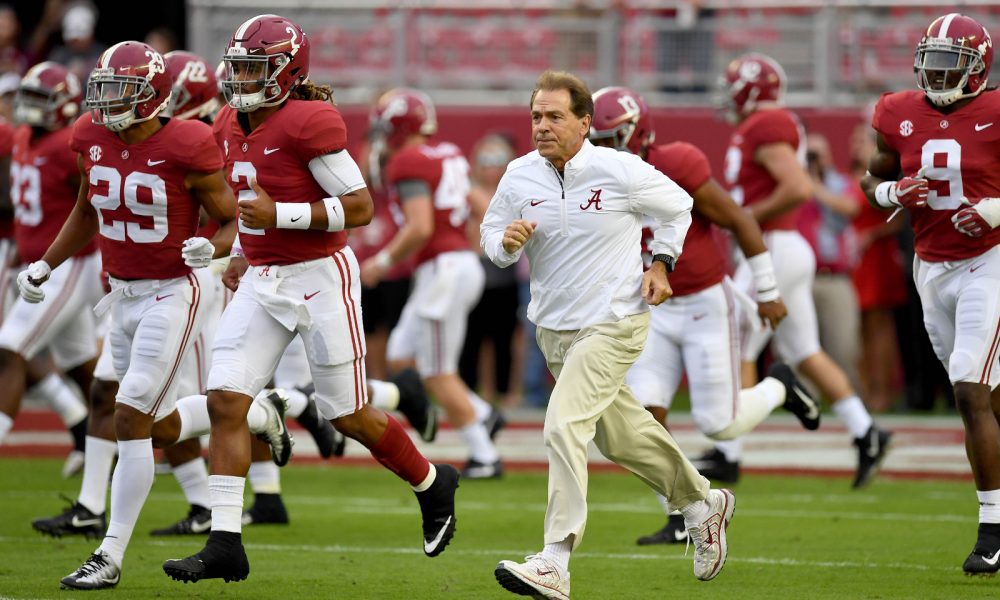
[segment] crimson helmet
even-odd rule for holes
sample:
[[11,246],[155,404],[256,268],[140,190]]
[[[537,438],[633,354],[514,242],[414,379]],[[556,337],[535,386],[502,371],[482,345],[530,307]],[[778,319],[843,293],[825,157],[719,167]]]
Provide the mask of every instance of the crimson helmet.
[[14,121],[45,129],[54,130],[68,126],[78,114],[82,97],[81,85],[76,75],[58,63],[47,61],[33,66],[22,78],[16,92],[14,103]]
[[252,18],[240,25],[229,42],[223,60],[226,66],[226,73],[221,83],[228,105],[241,112],[251,112],[261,107],[274,106],[282,103],[296,86],[308,78],[310,46],[308,38],[297,24],[281,16],[265,13]]
[[723,88],[723,108],[729,120],[738,120],[751,114],[761,102],[780,102],[784,94],[787,78],[781,66],[771,57],[758,53],[750,53],[741,56],[729,63],[721,84]]
[[977,96],[986,87],[993,56],[993,48],[990,36],[984,27],[972,18],[956,13],[952,13],[935,19],[927,29],[916,49],[914,67],[918,86],[932,103],[938,106],[947,106],[962,98]]
[[396,88],[385,93],[377,101],[370,114],[370,134],[376,141],[380,140],[391,149],[398,148],[412,134],[433,135],[437,130],[436,113],[432,102],[426,94],[418,90],[403,88]]
[[132,125],[150,120],[160,114],[169,102],[171,90],[171,78],[167,75],[163,56],[147,44],[136,41],[125,41],[108,48],[101,55],[87,85],[87,105],[91,112],[93,122],[116,132],[126,129]]
[[642,96],[625,87],[604,87],[593,94],[594,112],[589,137],[592,142],[610,138],[613,142],[612,147],[622,151],[626,150],[642,157],[655,138],[652,119],[648,106]]
[[164,55],[167,72],[174,84],[170,103],[165,111],[166,115],[182,120],[210,118],[219,110],[218,85],[214,72],[204,59],[197,55],[186,51],[173,51]]

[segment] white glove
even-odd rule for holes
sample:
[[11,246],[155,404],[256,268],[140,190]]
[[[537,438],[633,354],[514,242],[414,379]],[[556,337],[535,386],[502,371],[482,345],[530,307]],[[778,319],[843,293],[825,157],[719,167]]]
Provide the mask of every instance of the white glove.
[[20,296],[27,302],[35,304],[41,302],[45,296],[44,292],[39,286],[49,279],[51,272],[50,266],[44,261],[37,261],[28,265],[27,268],[18,274],[17,280]]
[[192,268],[206,268],[211,262],[215,251],[214,247],[208,239],[201,237],[188,238],[183,244],[182,251],[182,257],[186,265]]

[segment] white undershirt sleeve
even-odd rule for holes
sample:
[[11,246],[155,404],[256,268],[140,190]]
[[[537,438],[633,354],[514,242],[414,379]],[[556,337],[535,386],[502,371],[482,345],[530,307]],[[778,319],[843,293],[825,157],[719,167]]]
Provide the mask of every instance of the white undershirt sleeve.
[[354,160],[345,149],[338,152],[318,156],[307,163],[311,173],[316,182],[322,187],[324,191],[332,197],[336,197],[367,186],[359,168]]

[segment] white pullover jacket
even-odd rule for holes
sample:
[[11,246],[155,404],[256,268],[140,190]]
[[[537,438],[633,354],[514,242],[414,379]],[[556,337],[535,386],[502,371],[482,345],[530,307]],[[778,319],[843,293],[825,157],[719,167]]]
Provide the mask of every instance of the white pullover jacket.
[[[653,254],[668,254],[678,259],[691,218],[692,198],[677,184],[637,156],[605,147],[596,147],[586,140],[581,149],[566,165],[562,175],[536,151],[511,161],[481,224],[481,245],[486,255],[501,268],[516,263],[522,251],[528,253],[531,299],[526,316],[536,325],[558,331],[577,330],[592,325],[614,321],[649,310],[640,293],[643,270],[640,241],[643,214],[657,222],[650,248]],[[507,253],[501,245],[507,224],[518,218],[539,223],[524,247],[513,254]]]

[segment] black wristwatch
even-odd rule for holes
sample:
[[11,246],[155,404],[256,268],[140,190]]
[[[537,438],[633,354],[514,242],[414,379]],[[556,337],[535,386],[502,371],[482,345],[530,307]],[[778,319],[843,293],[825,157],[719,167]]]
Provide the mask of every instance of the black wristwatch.
[[658,261],[664,263],[665,266],[668,273],[673,272],[675,268],[675,264],[676,260],[673,256],[666,254],[657,254],[652,256],[652,261],[654,262]]

